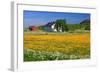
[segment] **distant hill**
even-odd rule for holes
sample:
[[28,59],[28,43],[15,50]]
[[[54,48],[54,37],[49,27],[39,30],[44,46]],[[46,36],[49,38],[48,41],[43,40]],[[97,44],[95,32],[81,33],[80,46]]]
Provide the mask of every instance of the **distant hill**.
[[85,19],[87,20],[83,20],[82,22],[79,23],[82,24],[90,24],[90,20],[89,19]]
[[87,20],[82,20],[84,21],[80,22],[82,28],[84,28],[86,30],[90,30],[90,20],[89,19],[85,19]]

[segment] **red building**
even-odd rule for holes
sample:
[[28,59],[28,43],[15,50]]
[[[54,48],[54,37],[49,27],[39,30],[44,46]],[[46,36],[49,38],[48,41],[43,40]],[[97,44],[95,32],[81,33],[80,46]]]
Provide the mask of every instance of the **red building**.
[[36,31],[38,28],[35,26],[29,26],[29,30],[32,31]]

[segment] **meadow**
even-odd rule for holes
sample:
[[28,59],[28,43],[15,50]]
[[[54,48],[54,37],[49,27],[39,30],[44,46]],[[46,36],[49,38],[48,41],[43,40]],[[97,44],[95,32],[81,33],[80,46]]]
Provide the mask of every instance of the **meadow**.
[[55,60],[69,60],[82,59],[86,59],[90,58],[90,33],[86,32],[88,33],[60,33],[62,34],[58,33],[60,34],[56,33],[50,33],[36,34],[28,33],[24,33],[24,59],[25,63],[27,61],[45,61],[50,60],[48,61]]

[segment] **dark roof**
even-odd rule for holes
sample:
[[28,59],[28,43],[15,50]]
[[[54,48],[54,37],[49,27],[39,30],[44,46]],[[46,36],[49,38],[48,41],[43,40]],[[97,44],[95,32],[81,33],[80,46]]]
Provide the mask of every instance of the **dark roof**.
[[49,22],[45,25],[43,26],[49,26],[50,27],[54,24],[56,23],[54,22]]

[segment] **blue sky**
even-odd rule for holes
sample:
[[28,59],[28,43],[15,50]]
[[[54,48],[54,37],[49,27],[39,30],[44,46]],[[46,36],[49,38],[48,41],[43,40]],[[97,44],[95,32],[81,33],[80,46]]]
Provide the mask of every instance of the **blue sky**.
[[74,13],[60,12],[50,12],[36,11],[30,11],[24,10],[23,20],[24,22],[24,27],[33,26],[31,25],[36,26],[45,25],[47,23],[52,21],[56,21],[58,19],[66,19],[67,24],[77,24],[86,19],[90,19],[90,14],[84,13]]

